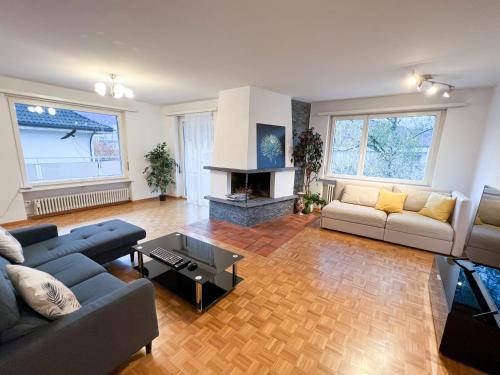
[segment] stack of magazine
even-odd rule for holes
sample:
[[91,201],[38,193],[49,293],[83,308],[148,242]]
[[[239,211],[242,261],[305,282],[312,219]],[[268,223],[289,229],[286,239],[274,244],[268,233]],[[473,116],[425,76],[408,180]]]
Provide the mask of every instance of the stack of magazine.
[[247,199],[247,195],[244,193],[233,193],[235,194],[230,194],[226,195],[227,199],[233,201],[244,201]]

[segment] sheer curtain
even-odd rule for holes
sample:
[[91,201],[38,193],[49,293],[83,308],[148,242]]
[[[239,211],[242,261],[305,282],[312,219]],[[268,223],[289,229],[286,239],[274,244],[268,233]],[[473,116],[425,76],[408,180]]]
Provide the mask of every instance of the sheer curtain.
[[203,169],[203,166],[210,165],[212,161],[213,147],[213,120],[212,113],[199,113],[197,114],[190,114],[186,115],[181,118],[181,124],[182,136],[184,144],[184,169],[186,192],[187,200],[198,205],[208,205],[208,201],[203,197],[210,194],[210,175],[208,170]]

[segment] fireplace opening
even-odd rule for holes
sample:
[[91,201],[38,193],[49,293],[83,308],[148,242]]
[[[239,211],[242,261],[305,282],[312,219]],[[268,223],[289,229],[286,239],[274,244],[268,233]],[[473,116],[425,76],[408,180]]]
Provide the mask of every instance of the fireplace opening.
[[247,199],[262,197],[270,197],[271,172],[257,173],[250,173],[250,174],[231,172],[231,194],[247,194]]

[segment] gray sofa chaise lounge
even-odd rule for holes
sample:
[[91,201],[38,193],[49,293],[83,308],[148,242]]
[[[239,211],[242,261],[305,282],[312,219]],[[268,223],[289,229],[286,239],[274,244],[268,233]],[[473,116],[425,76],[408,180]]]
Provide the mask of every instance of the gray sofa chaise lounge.
[[[158,336],[158,328],[153,285],[143,278],[128,284],[111,275],[100,264],[133,252],[130,247],[146,236],[144,229],[119,220],[78,228],[65,235],[59,236],[55,225],[43,225],[10,231],[23,247],[25,259],[24,265],[49,273],[61,281],[72,290],[82,307],[73,313],[53,321],[47,320],[33,310],[19,297],[8,308],[18,310],[18,322],[0,332],[0,373],[12,374],[107,374],[144,346],[149,354],[152,340]],[[9,288],[13,288],[6,274],[5,266],[10,262],[0,256],[0,298],[5,309]],[[0,324],[3,317],[0,312]]]

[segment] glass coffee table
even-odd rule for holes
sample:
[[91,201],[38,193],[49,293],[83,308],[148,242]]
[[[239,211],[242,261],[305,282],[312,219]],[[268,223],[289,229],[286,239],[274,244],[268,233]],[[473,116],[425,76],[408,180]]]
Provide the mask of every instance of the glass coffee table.
[[[171,234],[133,246],[138,254],[139,265],[138,269],[142,276],[153,280],[165,286],[170,290],[193,305],[200,312],[210,307],[234,289],[243,279],[237,275],[237,263],[245,257],[226,250],[195,238],[178,233]],[[190,262],[186,267],[178,270],[154,258],[144,259],[144,255],[149,256],[150,252],[158,247],[170,251],[175,254]],[[228,272],[227,268],[232,268],[232,272]]]

